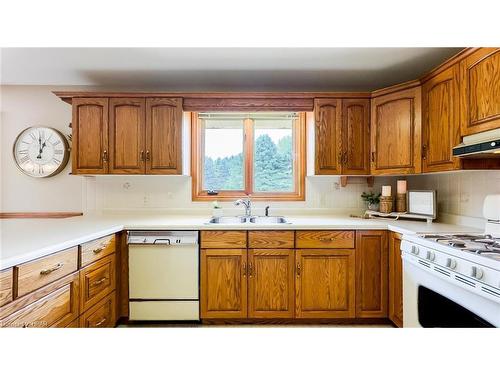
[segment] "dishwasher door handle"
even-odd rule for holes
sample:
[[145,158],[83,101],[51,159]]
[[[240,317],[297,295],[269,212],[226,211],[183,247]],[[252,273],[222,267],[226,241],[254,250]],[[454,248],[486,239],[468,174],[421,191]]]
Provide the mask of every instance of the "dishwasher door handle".
[[166,244],[171,245],[171,243],[170,239],[165,239],[157,238],[159,239],[155,239],[153,242],[153,244],[162,243],[164,243],[161,241],[165,241]]

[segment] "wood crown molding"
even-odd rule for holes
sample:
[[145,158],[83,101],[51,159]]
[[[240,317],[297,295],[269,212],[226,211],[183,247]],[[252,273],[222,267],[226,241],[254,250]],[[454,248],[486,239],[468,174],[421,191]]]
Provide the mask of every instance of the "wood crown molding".
[[410,81],[409,81],[391,86],[377,90],[376,90],[371,93],[371,97],[374,98],[400,91],[417,87],[421,85],[421,81],[418,79]]
[[318,98],[370,98],[370,92],[132,92],[122,92],[76,91],[51,91],[62,100],[70,104],[73,98],[132,98],[145,98],[149,97],[162,98],[179,98],[195,100],[208,99],[260,99],[293,99],[304,100]]
[[22,219],[31,218],[35,219],[48,218],[66,218],[78,216],[82,216],[84,214],[81,212],[0,212],[0,219]]
[[422,77],[420,80],[422,84],[457,63],[458,63],[465,58],[480,49],[479,47],[468,47],[459,52],[438,66],[433,69]]

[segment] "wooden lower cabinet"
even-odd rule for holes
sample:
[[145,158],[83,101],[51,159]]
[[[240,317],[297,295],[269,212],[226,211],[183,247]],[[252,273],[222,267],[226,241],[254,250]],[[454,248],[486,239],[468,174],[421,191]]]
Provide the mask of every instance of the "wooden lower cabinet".
[[369,231],[357,231],[356,246],[356,317],[363,318],[385,318],[388,314],[388,264],[387,231],[380,231],[371,230]]
[[201,249],[201,318],[247,318],[247,249]]
[[296,253],[296,318],[353,318],[355,314],[355,251],[351,249],[298,249]]
[[294,314],[295,297],[294,262],[294,251],[291,249],[250,249],[248,253],[248,318],[293,318]]
[[80,328],[111,328],[115,326],[116,318],[116,301],[115,292],[112,292],[107,296],[97,303],[96,305],[89,309],[80,316]]
[[402,236],[398,233],[392,232],[390,237],[389,252],[389,318],[396,326],[401,327],[403,326],[403,267],[400,248],[401,246],[401,240]]

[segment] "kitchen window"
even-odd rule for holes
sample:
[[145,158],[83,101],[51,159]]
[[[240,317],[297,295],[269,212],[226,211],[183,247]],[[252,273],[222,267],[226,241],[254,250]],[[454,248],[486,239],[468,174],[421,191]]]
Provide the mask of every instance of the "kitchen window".
[[304,200],[304,183],[306,152],[305,147],[305,113],[287,112],[227,113],[214,112],[210,113],[192,113],[192,158],[193,200],[231,200],[249,195],[255,200]]

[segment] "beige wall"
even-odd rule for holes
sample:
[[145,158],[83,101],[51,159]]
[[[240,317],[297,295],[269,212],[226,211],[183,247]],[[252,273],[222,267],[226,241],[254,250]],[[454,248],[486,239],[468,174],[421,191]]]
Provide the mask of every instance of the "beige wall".
[[71,107],[51,93],[52,87],[40,86],[1,86],[2,99],[1,104],[1,137],[1,171],[2,211],[81,211],[83,207],[82,199],[83,185],[83,177],[69,176],[70,170],[70,164],[58,175],[50,178],[38,179],[29,177],[20,172],[14,163],[12,155],[12,147],[15,139],[22,130],[31,126],[47,126],[56,128],[64,134],[69,134],[71,130],[68,126],[71,120]]

